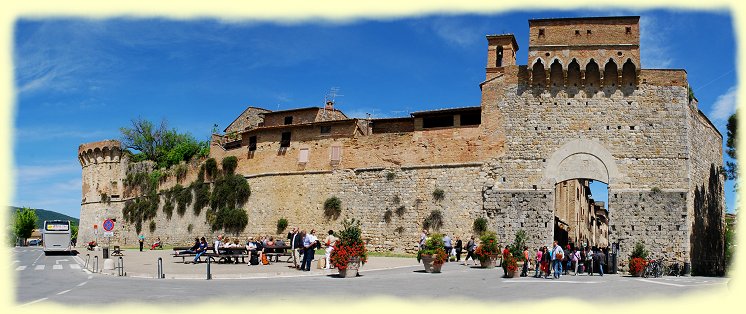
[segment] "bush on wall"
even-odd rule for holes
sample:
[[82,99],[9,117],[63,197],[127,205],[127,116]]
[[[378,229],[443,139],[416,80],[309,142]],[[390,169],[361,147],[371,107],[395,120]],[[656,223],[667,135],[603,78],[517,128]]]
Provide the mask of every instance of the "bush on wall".
[[341,202],[336,196],[332,196],[325,201],[323,206],[324,210],[324,215],[327,219],[336,220],[340,216],[341,212]]

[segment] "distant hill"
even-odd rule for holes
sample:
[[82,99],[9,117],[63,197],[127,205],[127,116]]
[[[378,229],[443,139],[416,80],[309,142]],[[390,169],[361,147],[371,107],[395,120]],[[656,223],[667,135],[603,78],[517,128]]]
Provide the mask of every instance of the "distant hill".
[[[34,209],[38,218],[37,223],[37,228],[42,229],[44,220],[69,220],[75,224],[79,226],[79,219],[72,217],[59,213],[52,211],[41,209]],[[21,209],[13,206],[9,206],[10,211],[13,216],[15,214],[16,210]]]

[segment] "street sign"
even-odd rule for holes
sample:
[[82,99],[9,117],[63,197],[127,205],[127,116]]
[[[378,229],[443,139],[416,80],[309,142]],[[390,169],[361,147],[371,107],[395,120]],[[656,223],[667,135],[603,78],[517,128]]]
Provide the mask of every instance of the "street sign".
[[109,219],[106,219],[103,223],[103,229],[107,232],[112,231],[114,228],[114,224],[113,220]]
[[112,237],[114,233],[111,231],[105,231],[103,234],[104,237]]

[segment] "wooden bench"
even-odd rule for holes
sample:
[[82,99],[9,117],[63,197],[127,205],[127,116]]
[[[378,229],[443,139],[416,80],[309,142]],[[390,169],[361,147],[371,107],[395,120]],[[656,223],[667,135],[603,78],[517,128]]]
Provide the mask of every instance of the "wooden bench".
[[209,251],[202,255],[209,259],[218,263],[225,263],[229,260],[234,260],[234,263],[238,263],[238,259],[241,258],[241,263],[245,263],[245,257],[249,256],[246,248],[244,247],[236,247],[234,248],[220,248],[218,252],[222,251],[222,253],[217,253]]
[[[179,252],[189,250],[192,248],[190,247],[174,247],[173,249],[174,253],[170,254],[176,258],[181,257],[182,259],[182,263],[186,263],[185,257],[192,257],[196,256],[196,253],[187,253],[179,254]],[[207,246],[207,251],[200,256],[200,257],[204,256],[208,254],[214,254],[210,252],[214,249],[213,248],[212,246]],[[199,263],[200,259],[198,259]]]
[[263,254],[267,256],[268,261],[272,262],[272,258],[274,257],[274,262],[279,262],[280,257],[286,256],[289,258],[285,261],[288,263],[291,263],[293,258],[293,254],[290,246],[279,246],[269,247],[263,247]]

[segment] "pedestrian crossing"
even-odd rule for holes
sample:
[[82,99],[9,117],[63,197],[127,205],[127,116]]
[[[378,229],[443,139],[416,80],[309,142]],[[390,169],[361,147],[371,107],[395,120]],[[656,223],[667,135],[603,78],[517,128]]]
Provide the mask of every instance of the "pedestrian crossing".
[[42,264],[38,265],[19,265],[15,267],[15,271],[24,271],[28,270],[39,271],[56,271],[68,269],[69,270],[81,270],[82,268],[80,264],[74,263],[68,264],[60,264],[46,265]]

